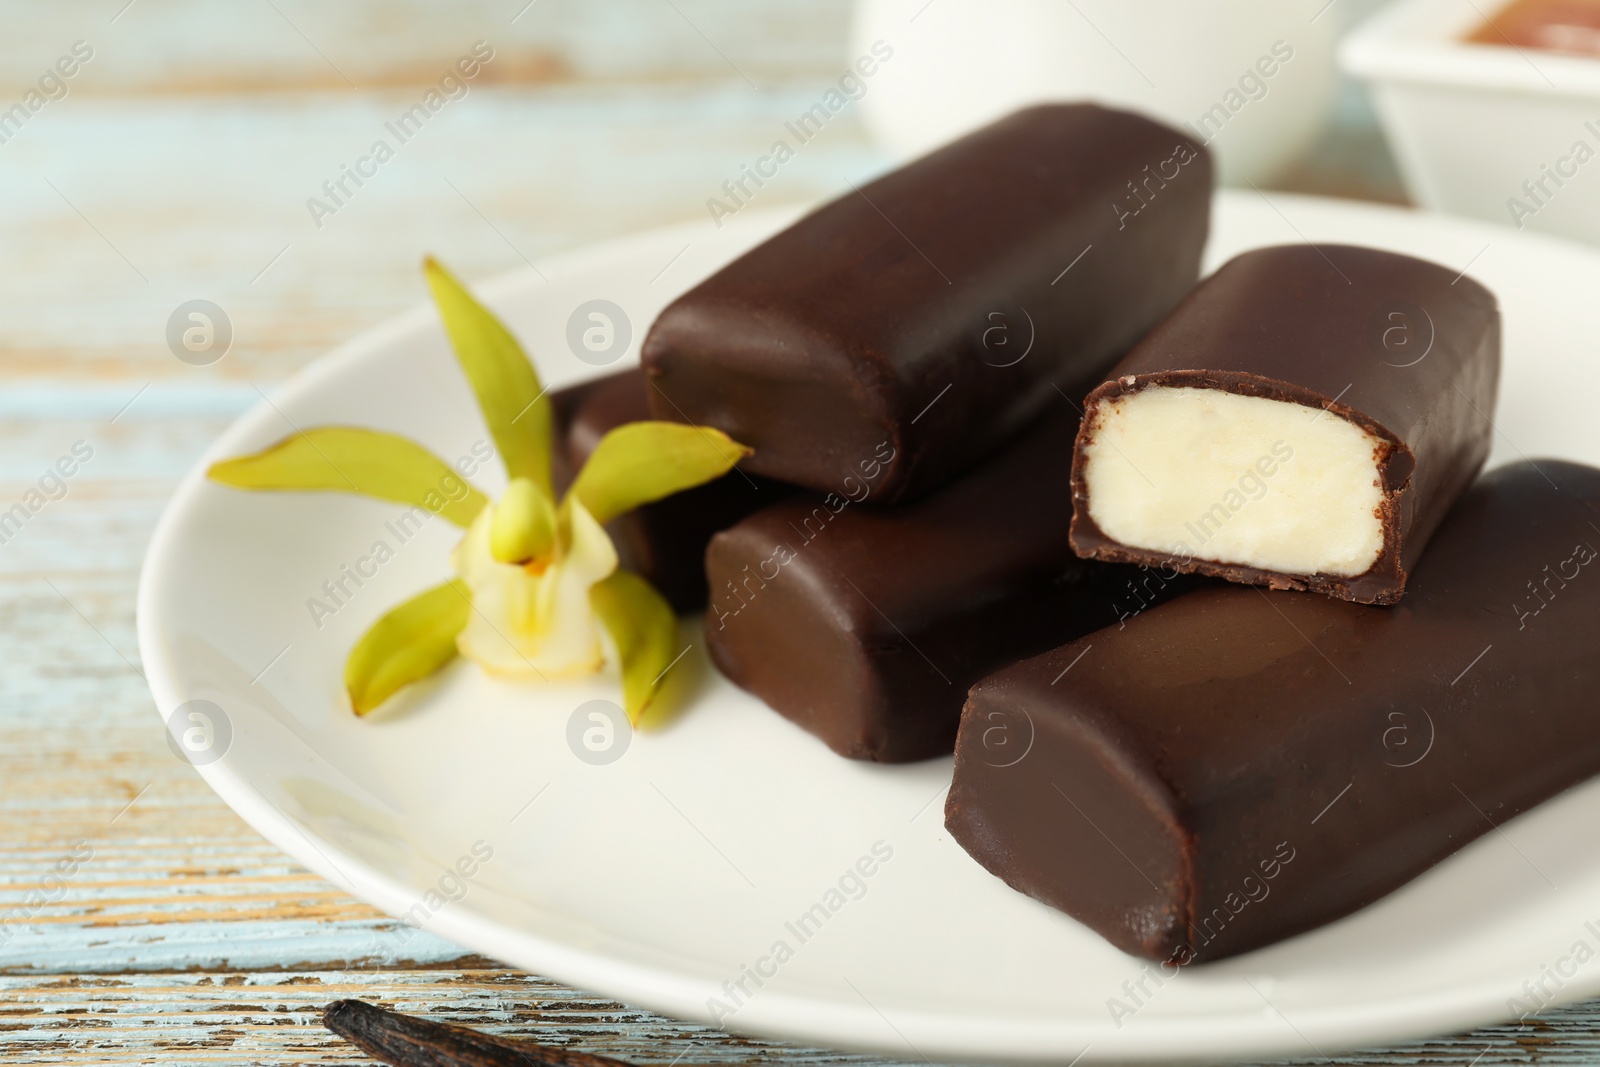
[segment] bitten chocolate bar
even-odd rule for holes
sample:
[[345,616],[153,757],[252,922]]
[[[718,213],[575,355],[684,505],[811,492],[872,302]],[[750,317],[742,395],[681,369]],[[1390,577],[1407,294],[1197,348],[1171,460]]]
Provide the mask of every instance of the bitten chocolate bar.
[[1060,483],[1078,418],[1065,401],[1019,443],[945,489],[914,504],[879,509],[871,504],[893,456],[869,458],[835,495],[804,494],[756,514],[713,538],[706,557],[712,593],[705,626],[710,654],[722,673],[847,757],[888,762],[912,761],[951,752],[967,688],[982,675],[1070,638],[1130,618],[1194,580],[1167,573],[1080,561],[1069,545],[1070,500],[1040,486],[1054,465]]
[[665,308],[642,347],[656,417],[716,426],[756,450],[744,468],[821,491],[835,491],[860,459],[883,447],[892,454],[875,493],[881,503],[907,500],[943,485],[1015,436],[1064,390],[1076,398],[1194,285],[1209,218],[1213,166],[1206,152],[1178,132],[1144,118],[1091,105],[1048,105],[1020,111],[826,205],[741,257]]
[[1600,656],[1600,470],[1555,460],[1496,469],[1463,496],[1420,561],[1403,605],[1378,609],[1314,595],[1217,585],[1189,593],[1133,619],[997,673],[974,686],[963,716],[945,824],[972,857],[1011,886],[1072,915],[1127,952],[1159,960],[1211,960],[1257,948],[1338,919],[1393,891],[1490,829],[1600,771],[1600,732],[1594,728],[1594,666]]
[[[622,565],[648,579],[680,614],[699,611],[706,605],[705,548],[712,535],[756,511],[792,495],[795,489],[768,479],[733,471],[714,481],[657,501],[625,514],[607,525]],[[641,369],[634,368],[552,392],[557,438],[553,470],[559,488],[564,489],[607,431],[625,423],[651,419],[647,398],[648,385]]]
[[1074,457],[1074,544],[1084,556],[1121,562],[1163,563],[1240,582],[1314,591],[1362,603],[1395,604],[1430,535],[1488,457],[1500,361],[1500,324],[1495,298],[1479,284],[1442,266],[1391,253],[1356,247],[1295,245],[1257,250],[1235,258],[1202,283],[1090,393]]

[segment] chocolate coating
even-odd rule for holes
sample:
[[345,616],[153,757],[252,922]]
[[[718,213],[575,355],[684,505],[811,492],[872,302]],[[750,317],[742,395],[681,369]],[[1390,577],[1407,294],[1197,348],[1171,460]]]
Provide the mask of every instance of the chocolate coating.
[[1208,227],[1213,169],[1208,154],[1178,132],[1144,118],[1091,105],[1046,105],[1019,111],[816,210],[690,290],[660,313],[643,346],[643,363],[659,391],[651,400],[657,417],[716,426],[755,448],[746,469],[826,492],[884,446],[893,454],[873,496],[882,503],[908,500],[943,485],[1018,434],[1056,398],[1056,383],[1077,397],[1193,286]]
[[1098,427],[1097,404],[1153,385],[1208,388],[1300,404],[1347,418],[1381,441],[1383,549],[1369,570],[1360,575],[1291,574],[1189,557],[1175,559],[1180,569],[1281,589],[1310,590],[1362,603],[1393,604],[1403,595],[1409,573],[1449,508],[1478,474],[1489,452],[1500,365],[1500,320],[1495,297],[1480,284],[1439,265],[1392,253],[1359,247],[1294,245],[1255,250],[1232,259],[1198,287],[1089,394],[1075,458],[1073,544],[1082,555],[1100,559],[1151,564],[1174,560],[1173,554],[1121,544],[1108,537],[1090,517],[1083,450]]
[[[606,525],[623,566],[645,577],[681,615],[704,609],[708,592],[704,564],[705,548],[712,535],[762,508],[792,495],[794,489],[771,480],[734,471],[710,482],[624,514]],[[553,466],[558,491],[564,491],[606,432],[625,423],[651,419],[647,393],[649,387],[642,369],[634,368],[551,392],[558,441]]]
[[1491,828],[1600,771],[1600,733],[1592,727],[1597,664],[1600,657],[1600,470],[1556,460],[1506,466],[1487,475],[1459,502],[1419,564],[1403,604],[1379,609],[1308,594],[1218,585],[1190,593],[1131,620],[1000,672],[974,686],[964,713],[945,823],[968,853],[1011,886],[1073,915],[1123,950],[1157,960],[1213,960],[1256,948],[1338,919],[1393,891]]
[[1000,666],[1131,615],[1175,592],[1185,580],[1182,576],[1080,561],[1069,545],[1070,501],[1056,488],[1063,484],[1077,414],[1060,401],[1020,443],[942,491],[909,506],[874,507],[876,481],[886,475],[888,458],[850,481],[849,496],[805,494],[756,514],[713,538],[706,559],[713,594],[705,622],[711,658],[726,676],[848,757],[898,763],[951,752],[967,687]]

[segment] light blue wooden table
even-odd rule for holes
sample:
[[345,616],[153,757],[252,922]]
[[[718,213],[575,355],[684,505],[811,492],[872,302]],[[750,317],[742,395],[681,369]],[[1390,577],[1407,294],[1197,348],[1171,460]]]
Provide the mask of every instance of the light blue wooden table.
[[[0,1],[0,101],[7,107],[80,40],[93,54],[0,150],[0,510],[27,498],[47,466],[82,441],[93,457],[0,545],[0,1055],[4,1063],[365,1063],[316,1023],[322,1005],[345,996],[647,1063],[835,1063],[859,1058],[750,1041],[651,1015],[505,968],[423,934],[390,951],[395,923],[291,863],[241,822],[167,749],[140,673],[132,616],[139,559],[163,501],[206,444],[266,389],[335,344],[422,299],[417,260],[431,250],[475,280],[587,242],[697,215],[716,187],[837,74],[848,18],[842,0],[795,4],[730,0],[464,0],[451,4],[259,0],[234,6],[187,0],[97,0],[46,6]],[[1597,1014],[1594,1006],[1554,1012],[1532,1023],[1339,1060],[1343,1062],[1594,1063]],[[492,41],[496,54],[465,99],[454,101],[318,227],[305,203],[476,40]],[[1301,190],[1397,198],[1393,171],[1357,105],[1285,183]],[[826,197],[885,164],[849,117],[811,144],[762,195],[771,203]],[[169,313],[194,297],[221,304],[236,330],[232,351],[212,367],[180,363],[164,339]]]

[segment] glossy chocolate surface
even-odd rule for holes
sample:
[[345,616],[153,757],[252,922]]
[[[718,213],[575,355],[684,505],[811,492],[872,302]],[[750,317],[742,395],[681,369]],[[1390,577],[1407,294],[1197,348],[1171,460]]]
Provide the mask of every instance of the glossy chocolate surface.
[[888,762],[912,761],[951,752],[967,687],[996,668],[1082,634],[1130,617],[1191,581],[1180,575],[1080,561],[1069,545],[1070,502],[1065,487],[1076,414],[1064,399],[1022,441],[947,488],[912,505],[875,507],[876,491],[893,457],[861,468],[840,494],[804,494],[762,511],[713,538],[706,559],[713,594],[705,621],[710,655],[723,673],[847,757]]
[[660,314],[643,346],[643,362],[659,392],[651,398],[657,417],[717,426],[756,449],[745,469],[825,492],[838,492],[863,460],[892,453],[874,494],[881,503],[908,500],[940,487],[1016,436],[1064,390],[1077,397],[1193,286],[1208,228],[1212,177],[1210,157],[1181,133],[1138,116],[1090,105],[1046,105],[1019,111],[818,209],[686,293]]
[[945,823],[975,860],[1015,888],[1075,916],[1125,951],[1160,960],[1212,960],[1253,949],[1330,922],[1379,899],[1509,818],[1600,772],[1600,733],[1594,729],[1596,667],[1600,657],[1600,469],[1542,459],[1486,474],[1458,503],[1416,569],[1405,601],[1391,609],[1365,606],[1312,594],[1218,585],[1189,593],[1133,619],[997,673],[974,686],[963,717]]
[[[607,525],[623,567],[639,573],[654,585],[679,613],[693,613],[706,607],[707,591],[704,562],[705,547],[713,535],[756,511],[791,495],[795,490],[771,480],[734,471],[717,480],[650,504],[617,518]],[[558,488],[564,489],[607,431],[625,423],[652,419],[647,396],[648,384],[642,369],[633,368],[551,393],[558,443],[553,467]]]
[[[1181,569],[1279,589],[1311,590],[1362,603],[1395,603],[1404,593],[1407,577],[1445,513],[1480,470],[1489,452],[1500,365],[1500,321],[1495,297],[1472,279],[1436,264],[1383,251],[1347,246],[1292,245],[1255,250],[1233,259],[1202,283],[1090,393],[1074,466],[1074,544],[1083,555],[1111,561],[1176,565]],[[1095,404],[1154,385],[1211,388],[1289,402],[1349,419],[1382,442],[1384,548],[1371,569],[1357,576],[1281,573],[1124,545],[1108,538],[1090,518],[1082,448],[1097,427]]]

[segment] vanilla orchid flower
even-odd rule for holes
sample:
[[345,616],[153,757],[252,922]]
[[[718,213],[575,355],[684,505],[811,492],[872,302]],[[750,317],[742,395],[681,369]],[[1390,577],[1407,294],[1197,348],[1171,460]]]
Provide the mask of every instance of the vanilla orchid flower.
[[620,664],[625,709],[635,724],[659,691],[667,669],[678,655],[676,619],[666,601],[642,577],[622,569],[604,524],[636,507],[720,477],[751,451],[715,429],[652,420],[617,426],[603,437],[559,500],[552,482],[553,410],[536,371],[511,333],[438,263],[429,258],[424,270],[451,344],[472,387],[509,476],[507,491],[493,503],[422,446],[399,435],[351,427],[320,427],[299,432],[257,453],[215,463],[207,473],[216,482],[247,489],[351,492],[426,508],[467,531],[449,558],[457,577],[407,600],[378,619],[353,648],[346,662],[345,684],[354,713],[363,716],[410,683],[435,673],[460,653],[497,677],[550,680],[590,674],[604,666],[608,641]]

